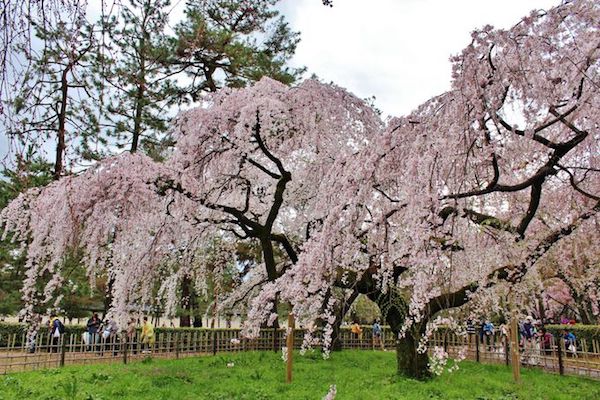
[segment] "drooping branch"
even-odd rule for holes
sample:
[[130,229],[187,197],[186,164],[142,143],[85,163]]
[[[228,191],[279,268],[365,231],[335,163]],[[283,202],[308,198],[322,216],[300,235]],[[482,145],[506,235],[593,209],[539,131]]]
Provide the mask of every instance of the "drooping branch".
[[581,188],[575,180],[575,178],[573,174],[569,171],[567,167],[563,167],[562,165],[558,165],[558,166],[561,170],[566,172],[569,176],[570,183],[573,188],[578,192],[583,195],[591,199],[596,201],[600,201],[600,196],[594,195],[582,189]]
[[588,219],[600,212],[600,202],[597,202],[591,209],[579,215],[572,223],[555,230],[543,238],[528,255],[523,262],[517,265],[509,265],[498,268],[491,272],[487,277],[487,282],[484,286],[477,283],[469,283],[468,287],[476,286],[475,290],[482,288],[489,288],[500,282],[517,283],[523,278],[534,264],[552,248],[552,247],[562,239],[570,235]]

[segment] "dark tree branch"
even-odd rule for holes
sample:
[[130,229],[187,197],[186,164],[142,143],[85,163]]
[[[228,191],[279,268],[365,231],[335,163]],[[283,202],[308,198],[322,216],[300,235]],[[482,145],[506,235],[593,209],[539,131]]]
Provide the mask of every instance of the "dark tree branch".
[[257,109],[256,116],[256,123],[254,126],[254,133],[253,135],[259,147],[264,154],[278,167],[279,173],[283,176],[290,173],[285,170],[285,169],[280,159],[273,155],[268,149],[264,143],[261,137],[260,132],[261,128],[260,121],[259,112]]
[[291,261],[294,265],[298,260],[298,258],[296,250],[295,250],[285,234],[281,234],[273,233],[272,235],[271,233],[271,238],[276,242],[282,245],[286,252],[290,258]]
[[531,190],[530,203],[527,211],[525,215],[522,219],[517,228],[517,232],[521,238],[524,238],[524,234],[529,224],[533,218],[537,211],[541,197],[542,190],[543,178],[531,186]]
[[281,175],[278,174],[271,171],[259,163],[252,159],[248,157],[244,158],[251,164],[253,165],[265,173],[269,176],[275,179],[280,179]]
[[[465,208],[462,209],[462,217],[466,217],[474,223],[483,226],[489,226],[496,229],[506,231],[512,233],[517,233],[517,229],[508,222],[500,219],[496,217]],[[445,221],[450,215],[454,214],[458,215],[458,211],[455,207],[447,206],[440,211],[439,216]]]
[[558,165],[559,168],[567,173],[569,176],[571,186],[578,192],[583,195],[587,197],[596,201],[600,201],[600,196],[596,196],[588,192],[581,189],[575,181],[574,175],[565,167]]
[[399,203],[400,201],[401,200],[391,198],[389,195],[382,190],[379,184],[375,184],[374,186],[373,184],[373,189],[374,189],[381,194],[392,203]]
[[430,317],[433,316],[440,311],[451,308],[459,307],[465,304],[469,301],[469,293],[474,293],[477,289],[477,284],[474,283],[461,288],[454,292],[450,293],[443,294],[434,298],[430,300],[427,306],[428,310],[428,314]]

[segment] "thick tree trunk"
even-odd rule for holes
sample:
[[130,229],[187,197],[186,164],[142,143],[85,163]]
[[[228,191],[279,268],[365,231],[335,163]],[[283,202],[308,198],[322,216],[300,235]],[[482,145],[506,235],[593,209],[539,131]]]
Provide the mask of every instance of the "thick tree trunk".
[[146,84],[145,57],[145,38],[143,34],[139,44],[140,51],[139,70],[136,83],[137,87],[135,102],[134,128],[132,134],[132,140],[130,152],[134,153],[138,150],[139,142],[142,131],[143,110],[145,103],[145,88]]
[[[274,339],[272,344],[273,346],[273,350],[276,354],[277,353],[281,350],[280,340],[279,339],[278,330],[280,327],[279,323],[278,318],[276,318],[271,328],[273,328]],[[278,314],[278,296],[276,296],[273,305],[271,312],[273,313]]]
[[180,327],[191,327],[191,300],[190,296],[191,290],[191,279],[187,275],[182,279],[181,290],[181,303],[182,313],[180,317]]
[[341,332],[341,326],[343,319],[358,296],[359,294],[358,290],[353,290],[349,297],[343,303],[336,315],[336,319],[333,325],[331,351],[342,351]]
[[193,321],[193,326],[194,328],[198,328],[203,326],[201,309],[200,310],[200,305],[198,299],[198,297],[195,291],[196,290],[192,290],[190,294],[190,303],[192,307]]
[[582,324],[589,325],[593,325],[595,322],[593,316],[592,308],[591,304],[588,300],[584,300],[581,296],[576,299],[576,304],[581,322]]
[[403,338],[397,340],[396,344],[397,358],[397,366],[398,374],[408,377],[421,380],[428,378],[431,376],[428,366],[428,361],[429,361],[427,352],[421,353],[418,352],[418,344],[423,333],[418,330],[407,332]]
[[113,297],[113,295],[114,277],[110,277],[108,280],[105,294],[104,303],[104,310],[102,319],[104,320],[105,319],[108,312],[112,305]]
[[391,289],[386,293],[369,293],[368,296],[371,300],[377,303],[396,338],[397,360],[397,374],[415,379],[423,380],[431,376],[428,366],[428,356],[427,352],[419,353],[418,348],[419,341],[424,333],[428,318],[424,319],[409,329],[402,338],[397,338],[408,314],[408,308],[406,303],[400,294]]
[[61,77],[61,98],[58,116],[57,143],[56,149],[54,171],[53,176],[55,180],[60,179],[64,168],[64,163],[63,158],[66,147],[66,140],[65,142],[66,130],[67,106],[69,84],[68,83],[68,75],[74,65],[70,62],[62,72]]
[[546,312],[542,295],[542,293],[540,292],[537,297],[538,303],[539,317],[543,324],[547,320],[546,316]]

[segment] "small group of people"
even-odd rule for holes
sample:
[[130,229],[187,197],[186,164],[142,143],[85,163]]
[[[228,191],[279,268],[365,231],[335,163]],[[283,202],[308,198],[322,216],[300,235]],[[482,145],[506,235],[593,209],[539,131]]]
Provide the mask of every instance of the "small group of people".
[[[519,330],[521,338],[520,342],[520,346],[525,348],[529,344],[532,346],[548,352],[552,349],[554,336],[549,332],[545,328],[539,321],[534,321],[532,316],[527,316],[525,321],[519,325]],[[576,337],[572,332],[566,329],[562,329],[559,338],[563,340],[564,347],[568,353],[576,354]]]
[[115,320],[108,318],[103,321],[99,318],[98,313],[93,313],[92,317],[89,318],[86,324],[86,329],[83,335],[83,341],[89,351],[95,348],[98,352],[100,344],[107,346],[113,346],[113,351],[116,356],[117,350],[115,346],[118,341],[117,339],[119,331],[118,326]]
[[470,344],[477,333],[479,337],[479,342],[487,346],[488,351],[493,351],[495,346],[495,337],[497,331],[501,337],[508,337],[508,327],[503,321],[497,329],[490,319],[486,319],[479,324],[479,329],[476,328],[476,321],[469,319],[466,322],[466,331],[468,335]]
[[[378,348],[385,350],[383,339],[383,330],[378,318],[372,323],[372,343],[373,349]],[[361,342],[362,342],[363,338],[363,329],[356,319],[350,326],[350,330],[354,338]]]
[[[543,354],[551,354],[559,343],[555,343],[554,335],[545,328],[540,321],[535,321],[532,316],[527,316],[524,321],[518,322],[518,340],[523,362],[527,364],[535,364],[539,356]],[[495,351],[504,352],[506,344],[508,343],[509,330],[506,324],[502,322],[497,330],[492,322],[488,319],[480,324],[479,330],[477,330],[474,320],[468,319],[466,323],[466,331],[470,339],[478,333],[480,342],[485,345],[488,351]],[[573,333],[566,329],[561,331],[559,338],[563,341],[565,349],[567,353],[575,356],[577,351],[576,338]],[[501,342],[500,346],[496,346],[496,341]]]
[[[125,335],[127,344],[132,347],[133,354],[137,353],[139,343],[136,341],[137,321],[134,317],[130,319],[125,330],[120,331],[116,321],[110,317],[103,321],[99,318],[98,314],[94,313],[91,318],[87,320],[86,329],[83,335],[83,340],[89,350],[95,347],[98,348],[100,344],[113,347],[113,351],[116,356],[119,334]],[[143,346],[143,352],[149,352],[155,342],[154,327],[147,317],[144,317],[140,339]]]

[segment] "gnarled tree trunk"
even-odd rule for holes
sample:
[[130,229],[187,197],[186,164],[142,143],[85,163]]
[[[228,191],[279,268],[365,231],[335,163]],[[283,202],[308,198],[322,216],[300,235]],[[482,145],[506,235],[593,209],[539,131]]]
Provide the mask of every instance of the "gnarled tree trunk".
[[431,376],[428,366],[428,355],[426,351],[421,354],[418,350],[419,342],[424,333],[429,318],[424,319],[407,330],[403,336],[399,338],[399,334],[408,314],[408,307],[406,302],[398,292],[390,288],[385,294],[381,293],[369,293],[368,297],[378,304],[384,317],[389,325],[396,338],[397,362],[397,368],[398,374],[411,378],[420,380],[428,378]]
[[354,302],[358,296],[360,294],[358,290],[353,290],[349,297],[346,299],[344,301],[339,309],[336,314],[336,318],[332,326],[332,338],[331,351],[342,351],[342,343],[340,339],[341,333],[341,325],[345,316]]
[[[396,344],[397,360],[397,368],[400,375],[416,379],[425,379],[431,376],[428,366],[429,359],[426,351],[421,354],[418,350],[419,342],[424,333],[421,329],[415,328],[417,329],[409,329],[403,337],[397,340]],[[423,321],[419,323],[420,327],[426,325]]]
[[182,327],[191,327],[191,307],[192,309],[191,288],[192,284],[191,279],[187,274],[183,279],[181,285],[181,312],[179,326]]

